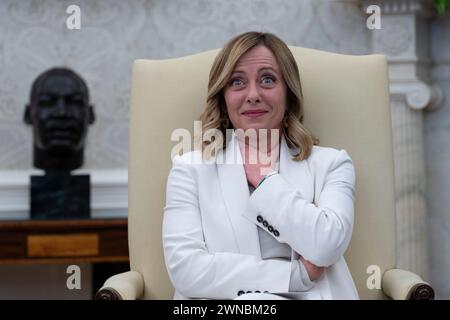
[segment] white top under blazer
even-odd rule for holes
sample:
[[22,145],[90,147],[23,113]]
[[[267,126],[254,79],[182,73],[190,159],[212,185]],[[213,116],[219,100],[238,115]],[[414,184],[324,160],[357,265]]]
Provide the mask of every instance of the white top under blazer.
[[[354,222],[355,170],[351,159],[345,150],[314,146],[311,155],[304,161],[293,161],[292,157],[298,150],[289,148],[283,136],[280,144],[279,174],[272,175],[250,194],[237,139],[233,132],[227,144],[227,148],[219,153],[213,160],[204,161],[200,151],[194,151],[175,156],[167,183],[162,232],[165,263],[171,281],[175,289],[174,299],[234,299],[243,293],[257,292],[281,295],[297,299],[360,299],[343,255],[350,242]],[[313,286],[303,292],[294,294],[289,292],[292,267],[300,254],[315,265],[328,267],[322,276],[313,282]],[[280,243],[289,245],[291,249],[291,261],[284,259],[263,259],[261,252],[258,227],[266,230],[267,234]]]

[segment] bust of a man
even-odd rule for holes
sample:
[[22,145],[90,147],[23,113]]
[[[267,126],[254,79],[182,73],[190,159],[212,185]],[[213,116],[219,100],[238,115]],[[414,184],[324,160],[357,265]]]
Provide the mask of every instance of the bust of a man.
[[89,95],[88,88],[84,80],[72,70],[65,68],[54,68],[44,72],[37,77],[31,88],[30,101],[25,110],[24,122],[33,126],[34,151],[33,162],[34,166],[49,172],[69,172],[82,166],[85,141],[89,124],[93,123],[95,119],[93,108],[89,103]]

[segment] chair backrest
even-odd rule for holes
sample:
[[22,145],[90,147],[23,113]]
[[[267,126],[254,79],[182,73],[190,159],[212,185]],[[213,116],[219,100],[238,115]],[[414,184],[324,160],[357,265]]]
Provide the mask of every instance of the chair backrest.
[[[395,219],[393,158],[387,68],[386,60],[382,55],[350,56],[297,47],[290,47],[299,65],[305,103],[305,126],[321,140],[320,145],[346,149],[352,158],[356,168],[356,200],[355,223],[352,240],[345,257],[362,299],[379,299],[385,297],[380,290],[369,290],[366,284],[368,276],[367,268],[372,265],[378,266],[382,272],[395,266]],[[140,272],[145,280],[145,299],[172,299],[173,291],[164,263],[161,230],[167,177],[171,166],[171,149],[177,142],[170,141],[173,129],[186,128],[193,134],[193,121],[197,119],[203,108],[206,97],[209,70],[218,51],[214,50],[190,56],[167,60],[136,60],[133,70],[130,121],[129,170],[129,241],[131,269]]]

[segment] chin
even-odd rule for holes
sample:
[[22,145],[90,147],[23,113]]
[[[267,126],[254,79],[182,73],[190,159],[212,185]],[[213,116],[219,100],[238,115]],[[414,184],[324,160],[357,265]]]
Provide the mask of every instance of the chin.
[[53,140],[47,143],[47,145],[46,149],[49,153],[54,154],[65,154],[74,152],[78,144],[73,142],[72,140],[65,140],[59,139],[57,140]]
[[248,126],[243,130],[252,129],[257,130],[261,129],[265,129],[270,130],[271,128],[271,127],[264,124],[256,124],[254,125]]

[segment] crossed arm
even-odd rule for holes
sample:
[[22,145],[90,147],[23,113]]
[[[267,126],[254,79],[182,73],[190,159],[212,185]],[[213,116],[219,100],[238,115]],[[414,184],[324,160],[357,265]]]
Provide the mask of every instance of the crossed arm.
[[[326,202],[322,199],[328,199],[331,190],[342,194],[337,197],[343,197],[341,202],[334,203],[330,206],[329,211],[337,221],[341,230],[337,235],[343,237],[344,246],[344,252],[350,239],[353,223],[353,208],[355,175],[353,165],[351,159],[345,151],[341,151],[330,169],[330,173],[327,177],[327,181],[325,186],[328,193],[320,197],[319,203],[326,206]],[[285,223],[292,226],[298,226],[304,218],[299,216],[297,210],[292,211],[290,205],[287,210],[280,210],[279,203],[287,203],[279,200],[287,200],[289,205],[296,201],[296,207],[303,206],[307,203],[298,203],[298,200],[303,200],[302,195],[295,191],[280,177],[276,177],[277,181],[275,183],[269,182],[269,186],[266,188],[261,187],[255,195],[250,201],[250,206],[253,206],[255,210],[248,211],[247,218],[254,222],[255,215],[261,213],[267,213],[267,216],[272,217],[277,213],[285,216],[286,220],[279,222],[281,224]],[[248,144],[240,143],[239,146],[244,159],[244,168],[247,179],[257,190],[261,183],[272,176],[271,175],[265,176],[264,172],[270,172],[277,166],[272,161],[266,164],[260,163],[250,163],[250,153],[260,153],[257,149]],[[298,259],[305,267],[309,277],[313,281],[317,280],[325,270],[324,266],[319,266],[306,259],[301,254]],[[272,159],[279,159],[279,145],[268,152],[268,156]],[[320,215],[329,216],[324,211],[319,209],[320,211],[315,210],[311,218],[320,219]],[[292,247],[291,243],[296,243],[298,238],[296,239],[287,239],[286,242]],[[311,236],[314,236],[314,228],[308,228],[308,230],[298,230],[312,232]],[[335,214],[333,208],[339,210],[342,214]],[[267,202],[271,204],[270,209],[267,209]],[[284,199],[280,199],[281,194]],[[274,208],[273,204],[278,206]]]

